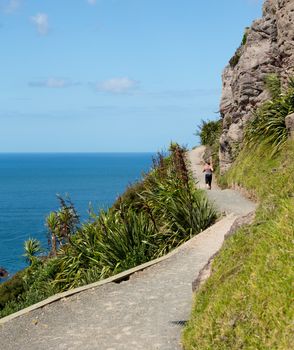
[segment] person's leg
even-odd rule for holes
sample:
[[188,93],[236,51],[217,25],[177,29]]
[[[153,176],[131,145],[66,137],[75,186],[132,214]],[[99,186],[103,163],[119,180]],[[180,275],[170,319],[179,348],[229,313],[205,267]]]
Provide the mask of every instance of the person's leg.
[[209,174],[208,184],[210,190],[211,188],[212,178],[212,174],[210,176]]
[[209,189],[209,174],[205,174],[205,183],[207,188]]

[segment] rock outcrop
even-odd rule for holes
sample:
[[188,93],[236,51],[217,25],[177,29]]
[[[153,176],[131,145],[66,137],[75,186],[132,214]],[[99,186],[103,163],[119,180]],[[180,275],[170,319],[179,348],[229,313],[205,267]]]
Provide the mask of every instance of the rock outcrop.
[[8,276],[8,272],[2,267],[0,267],[0,280],[2,278],[6,278]]
[[281,78],[282,84],[285,84],[290,76],[294,75],[294,0],[266,0],[263,6],[263,16],[261,19],[254,21],[251,27],[246,29],[242,43],[230,61],[230,63],[224,70],[222,78],[223,80],[223,88],[220,109],[223,120],[223,130],[220,141],[220,169],[222,174],[228,170],[236,156],[243,138],[243,132],[246,121],[251,118],[253,110],[262,102],[269,97],[265,90],[264,81],[266,76],[271,73],[277,73]]
[[285,122],[289,137],[293,140],[294,140],[294,113],[293,113],[289,115],[285,118]]

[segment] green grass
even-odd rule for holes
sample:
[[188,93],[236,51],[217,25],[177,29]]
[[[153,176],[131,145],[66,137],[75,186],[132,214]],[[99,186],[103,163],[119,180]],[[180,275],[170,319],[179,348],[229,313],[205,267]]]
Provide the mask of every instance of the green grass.
[[230,186],[237,185],[245,188],[253,193],[260,202],[267,201],[276,198],[283,198],[287,197],[293,193],[294,186],[293,182],[294,178],[293,169],[294,171],[294,148],[292,143],[288,143],[282,153],[277,154],[273,158],[266,145],[261,145],[256,147],[249,152],[246,148],[242,151],[230,171],[224,176],[223,181]]
[[237,184],[251,191],[260,202],[254,223],[241,229],[226,242],[213,264],[213,271],[212,275],[195,296],[191,318],[183,333],[183,342],[185,350],[198,349],[284,349],[291,349],[294,343],[293,330],[293,282],[294,274],[293,270],[294,208],[294,143],[288,141],[283,151],[272,158],[264,145],[257,147],[253,153],[245,149],[240,154],[231,170],[227,174],[225,180],[228,185]]

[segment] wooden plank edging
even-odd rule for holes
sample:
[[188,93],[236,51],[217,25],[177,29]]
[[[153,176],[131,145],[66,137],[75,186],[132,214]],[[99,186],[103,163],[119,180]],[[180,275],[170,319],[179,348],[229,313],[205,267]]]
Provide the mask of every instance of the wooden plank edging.
[[71,296],[90,289],[96,288],[103,285],[125,279],[130,276],[137,272],[145,270],[147,268],[157,264],[168,259],[176,254],[192,241],[205,234],[212,230],[214,226],[220,223],[221,221],[230,219],[234,217],[237,218],[234,214],[230,214],[223,218],[205,230],[201,232],[166,255],[137,266],[128,270],[122,272],[114,276],[89,284],[79,287],[60,293],[54,295],[42,301],[0,319],[0,326],[14,319],[22,316],[30,312],[43,307],[67,297]]

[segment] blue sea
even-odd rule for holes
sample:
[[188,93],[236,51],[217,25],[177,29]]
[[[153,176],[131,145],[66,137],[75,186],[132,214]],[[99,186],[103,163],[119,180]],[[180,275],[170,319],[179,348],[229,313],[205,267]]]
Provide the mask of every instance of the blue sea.
[[76,154],[69,153],[65,154],[0,154],[0,267],[7,269],[10,275],[26,266],[23,256],[23,242],[30,237],[38,238],[46,248],[47,240],[45,223],[45,218],[50,211],[58,209],[58,202],[56,194],[63,196],[69,195],[83,222],[88,218],[89,202],[97,213],[101,207],[105,209],[112,205],[118,195],[123,193],[127,186],[141,178],[142,173],[150,170],[153,153],[84,153]]

